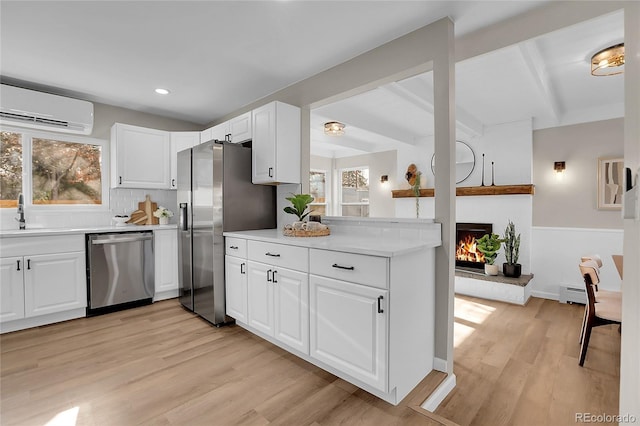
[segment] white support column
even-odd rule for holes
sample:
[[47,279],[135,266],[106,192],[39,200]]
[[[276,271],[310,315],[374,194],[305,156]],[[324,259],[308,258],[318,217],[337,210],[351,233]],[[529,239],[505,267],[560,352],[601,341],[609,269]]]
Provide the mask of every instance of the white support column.
[[435,358],[446,361],[446,373],[453,374],[453,336],[455,260],[454,240],[455,236],[455,80],[454,24],[449,20],[442,20],[442,24],[447,26],[447,37],[439,46],[441,50],[434,61],[434,109],[436,174],[435,179],[435,220],[442,225],[442,246],[436,249],[435,327]]

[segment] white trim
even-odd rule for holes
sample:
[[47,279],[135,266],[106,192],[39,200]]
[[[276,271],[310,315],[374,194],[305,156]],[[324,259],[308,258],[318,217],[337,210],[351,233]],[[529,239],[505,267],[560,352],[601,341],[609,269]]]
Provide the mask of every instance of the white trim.
[[0,324],[0,333],[5,333],[41,326],[78,318],[86,317],[86,308],[79,308],[73,310],[26,318],[11,321]]
[[548,292],[535,290],[531,290],[531,297],[541,298],[546,299],[559,301],[559,294]]
[[445,379],[427,399],[421,404],[421,408],[431,412],[435,411],[439,405],[448,395],[456,386],[456,377],[453,373],[448,375]]
[[624,230],[622,229],[600,228],[585,228],[563,227],[551,227],[537,226],[533,226],[532,230],[553,232],[557,231],[574,232],[589,232],[596,233],[594,232],[607,233],[618,233],[622,234]]
[[447,373],[448,371],[448,361],[440,358],[434,357],[433,365],[433,369],[442,372]]

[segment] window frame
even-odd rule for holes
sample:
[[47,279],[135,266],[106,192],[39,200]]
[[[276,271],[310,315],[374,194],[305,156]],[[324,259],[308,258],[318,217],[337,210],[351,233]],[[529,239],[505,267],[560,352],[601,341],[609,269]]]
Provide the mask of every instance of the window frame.
[[325,206],[325,216],[330,216],[330,210],[329,212],[330,204],[330,193],[331,195],[330,186],[330,179],[329,181],[330,176],[329,171],[321,169],[315,169],[313,168],[309,170],[309,182],[311,185],[311,173],[323,173],[325,177],[325,202],[313,202],[309,204],[310,207],[317,206]]
[[[24,199],[25,209],[41,213],[48,212],[100,212],[109,211],[110,207],[109,185],[110,161],[110,145],[108,140],[101,139],[78,135],[59,133],[2,125],[0,130],[4,132],[20,133],[22,143],[22,192]],[[101,146],[101,204],[33,204],[32,154],[33,138],[53,140],[70,143],[97,145]],[[1,211],[13,210],[13,208],[0,208]]]
[[[339,209],[336,213],[340,216],[342,216],[343,206],[370,206],[370,198],[371,197],[367,198],[367,202],[343,202],[342,189],[342,178],[343,172],[348,171],[367,169],[369,173],[371,168],[367,165],[360,166],[346,167],[338,169],[338,184],[337,186],[338,192],[337,196]],[[369,215],[365,216],[344,216],[347,217],[369,217]],[[369,179],[369,192],[371,191],[370,178]]]

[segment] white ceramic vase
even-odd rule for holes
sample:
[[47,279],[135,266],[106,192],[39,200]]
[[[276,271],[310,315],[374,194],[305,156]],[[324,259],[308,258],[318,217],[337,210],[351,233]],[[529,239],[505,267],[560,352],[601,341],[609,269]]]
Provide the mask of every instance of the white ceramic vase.
[[486,275],[490,275],[494,276],[498,275],[498,265],[494,264],[493,265],[487,264],[484,265],[484,270]]
[[167,217],[160,217],[159,220],[159,224],[162,225],[167,225],[169,222],[169,218]]

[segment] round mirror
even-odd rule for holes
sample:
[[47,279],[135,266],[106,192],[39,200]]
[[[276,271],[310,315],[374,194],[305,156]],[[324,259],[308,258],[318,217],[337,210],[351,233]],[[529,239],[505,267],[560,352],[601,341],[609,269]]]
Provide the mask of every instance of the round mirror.
[[[460,141],[456,141],[456,184],[461,183],[469,177],[474,169],[475,165],[475,155],[470,146],[465,143]],[[431,166],[432,172],[435,177],[435,154],[433,154],[431,162]]]

